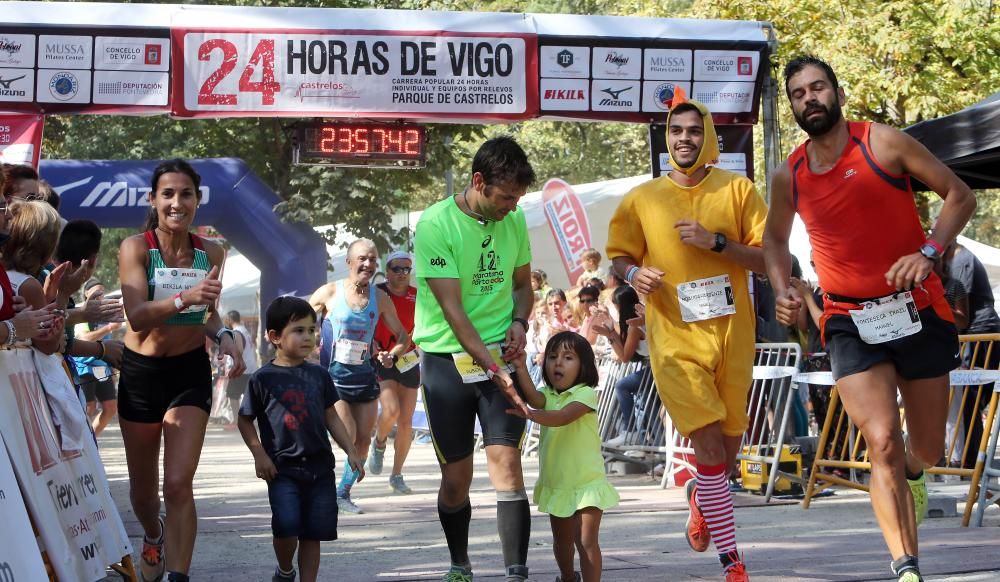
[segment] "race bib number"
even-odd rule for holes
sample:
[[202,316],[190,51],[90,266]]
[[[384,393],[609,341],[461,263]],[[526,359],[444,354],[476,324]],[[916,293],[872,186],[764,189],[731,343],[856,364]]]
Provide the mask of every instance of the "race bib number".
[[683,321],[690,323],[735,314],[735,298],[729,275],[717,276],[678,284],[677,290],[680,308]]
[[[463,352],[452,354],[452,356],[457,370],[461,376],[463,383],[467,384],[481,382],[489,380],[489,377],[484,369],[478,365],[470,354]],[[486,346],[494,362],[502,369],[509,373],[513,373],[513,368],[506,362],[502,358],[502,350],[500,344],[490,344]]]
[[922,324],[916,304],[910,291],[874,300],[865,304],[863,309],[848,311],[859,332],[859,336],[866,344],[878,344],[913,335],[922,329]]
[[414,368],[419,364],[420,356],[419,350],[415,349],[401,355],[396,364],[396,368],[400,373],[404,373]]
[[[177,268],[155,268],[154,273],[154,300],[171,299],[178,293],[192,288],[206,278],[207,274],[203,269]],[[207,312],[208,306],[204,305],[190,305],[181,310],[182,314],[201,312]]]
[[336,341],[334,353],[334,360],[345,365],[359,365],[365,363],[368,357],[368,344],[364,342],[341,338]]

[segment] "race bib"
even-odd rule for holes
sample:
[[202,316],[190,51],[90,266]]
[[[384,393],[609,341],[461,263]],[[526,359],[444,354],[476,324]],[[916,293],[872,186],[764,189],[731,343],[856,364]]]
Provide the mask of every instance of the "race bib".
[[420,355],[419,350],[415,349],[401,355],[395,365],[399,373],[404,373],[412,369],[419,364]]
[[[461,376],[463,383],[467,384],[480,382],[490,380],[485,370],[476,363],[471,355],[464,352],[452,354],[452,356],[457,370]],[[494,362],[502,369],[509,373],[513,373],[513,368],[506,362],[502,358],[502,351],[499,344],[490,344],[486,346]]]
[[729,275],[727,274],[678,284],[677,290],[682,319],[687,323],[736,314],[735,298]]
[[334,360],[345,365],[359,365],[364,363],[368,358],[368,344],[364,342],[341,338],[336,341],[334,353]]
[[103,381],[108,379],[111,375],[107,367],[103,366],[95,366],[91,368],[92,373],[97,381]]
[[922,325],[916,304],[910,292],[903,292],[871,301],[866,303],[862,309],[850,310],[849,313],[858,329],[860,338],[867,344],[878,344],[912,335],[922,330]]
[[[201,269],[169,268],[155,268],[154,273],[154,289],[153,300],[171,299],[178,293],[192,288],[205,279],[207,273]],[[190,305],[179,312],[187,315],[187,313],[206,312],[206,318],[208,306],[204,305]]]

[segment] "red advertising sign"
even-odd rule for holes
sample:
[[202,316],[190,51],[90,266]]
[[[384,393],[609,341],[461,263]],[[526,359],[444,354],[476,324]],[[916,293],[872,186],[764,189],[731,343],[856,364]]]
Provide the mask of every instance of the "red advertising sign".
[[37,169],[39,160],[44,119],[42,115],[0,115],[0,163],[9,164],[30,165]]
[[580,255],[591,246],[591,241],[588,218],[580,198],[568,183],[560,179],[550,179],[543,187],[543,209],[570,281],[575,282],[584,271],[581,264]]

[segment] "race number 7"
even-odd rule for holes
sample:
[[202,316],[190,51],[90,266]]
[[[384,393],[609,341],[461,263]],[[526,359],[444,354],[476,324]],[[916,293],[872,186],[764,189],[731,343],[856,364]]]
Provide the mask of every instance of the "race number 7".
[[[229,93],[216,93],[219,84],[235,70],[239,58],[237,46],[229,40],[215,38],[207,40],[201,44],[198,50],[198,60],[209,61],[213,52],[217,50],[222,52],[223,59],[219,66],[204,82],[199,91],[197,101],[199,105],[238,105],[238,95]],[[240,93],[258,92],[262,95],[262,105],[274,105],[274,94],[281,90],[281,85],[275,81],[274,72],[275,44],[273,39],[265,39],[258,42],[251,55],[249,63],[244,69],[239,80],[238,89]],[[261,68],[260,82],[251,80],[257,66]]]

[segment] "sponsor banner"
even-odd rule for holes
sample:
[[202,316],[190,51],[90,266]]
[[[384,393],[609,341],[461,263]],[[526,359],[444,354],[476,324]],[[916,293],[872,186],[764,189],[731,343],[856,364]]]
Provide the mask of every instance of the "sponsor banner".
[[568,183],[558,178],[552,178],[543,187],[543,209],[570,281],[576,281],[584,271],[580,258],[581,254],[591,246],[591,241],[588,216],[579,197]]
[[536,100],[529,105],[529,77],[533,94],[537,90],[536,55],[533,37],[469,35],[373,33],[246,33],[188,32],[175,29],[176,46],[183,61],[183,74],[175,85],[174,112],[178,115],[196,115],[203,112],[227,112],[241,114],[360,114],[409,115],[413,117],[487,117],[524,118],[535,114]]
[[94,68],[100,70],[156,71],[164,72],[169,70],[170,47],[168,38],[116,37],[104,37],[100,36],[95,38],[95,57]]
[[642,49],[632,48],[594,47],[592,51],[592,79],[640,79],[642,71]]
[[94,80],[93,103],[98,104],[164,106],[168,104],[169,73],[152,72],[107,71],[95,71]]
[[0,581],[47,580],[48,576],[37,544],[33,537],[24,532],[31,532],[31,523],[17,483],[13,467],[5,446],[0,437],[0,520],[4,527],[0,528]]
[[29,165],[37,169],[38,165],[41,146],[44,118],[40,115],[0,115],[0,163],[20,165]]
[[684,49],[645,49],[643,55],[643,80],[690,80],[692,76],[692,51]]
[[724,51],[694,50],[694,81],[742,81],[753,82],[757,75],[760,57],[760,53],[756,51]]
[[680,87],[687,96],[691,94],[691,82],[667,81],[644,81],[642,95],[642,112],[665,112],[669,111],[669,105],[674,97],[674,92],[676,87]]
[[0,67],[19,68],[33,68],[35,64],[36,44],[36,37],[32,34],[10,34],[0,33]]
[[[108,487],[107,478],[91,434],[84,434],[76,448],[68,448],[62,430],[70,423],[87,426],[87,418],[81,406],[62,409],[63,413],[78,414],[73,420],[63,416],[60,426],[53,422],[48,395],[58,392],[76,394],[58,356],[44,356],[32,348],[0,352],[0,430],[28,508],[56,575],[61,580],[95,581],[104,579],[106,566],[120,561],[132,549]],[[55,358],[59,374],[53,375],[50,369],[40,372],[40,358]]]
[[590,77],[590,68],[591,60],[589,47],[562,46],[544,46],[540,48],[539,72],[541,77],[572,78],[581,78],[586,79]]
[[594,80],[592,84],[591,99],[591,107],[593,111],[609,111],[636,112],[640,110],[641,89],[639,81],[628,81]]
[[34,100],[35,78],[35,71],[31,69],[26,69],[0,68],[0,102],[24,102],[29,103]]
[[89,70],[93,64],[93,36],[84,36],[40,35],[38,40],[37,68],[85,70]]
[[585,79],[541,79],[540,84],[540,106],[543,111],[588,111],[590,106],[590,82]]
[[693,99],[700,101],[704,104],[714,113],[745,113],[753,111],[755,107],[755,84],[751,82],[695,82],[691,95]]
[[[713,166],[743,175],[754,180],[753,163],[753,126],[747,125],[716,125],[720,151],[720,159]],[[667,149],[666,128],[664,124],[651,124],[649,133],[652,171],[654,178],[671,171]]]
[[90,103],[91,77],[91,71],[61,70],[53,70],[39,69],[36,86],[36,101],[42,103],[64,103],[83,104]]
[[[148,198],[151,188],[143,183],[130,183],[123,180],[121,175],[114,176],[92,176],[65,183],[53,183],[53,188],[61,197],[66,209],[79,207],[117,208],[127,209],[150,206]],[[202,184],[199,189],[202,195],[198,206],[207,206],[211,201],[211,190],[209,186]]]

